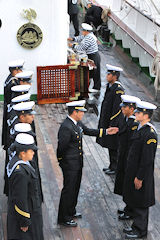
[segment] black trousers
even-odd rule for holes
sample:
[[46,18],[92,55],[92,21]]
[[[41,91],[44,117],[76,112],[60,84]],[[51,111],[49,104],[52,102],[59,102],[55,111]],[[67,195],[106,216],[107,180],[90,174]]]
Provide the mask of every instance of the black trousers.
[[125,214],[129,216],[133,217],[134,211],[133,213],[133,208],[127,205],[124,207]]
[[78,36],[79,34],[79,25],[78,14],[74,14],[70,15],[70,22],[72,22],[75,30],[75,36]]
[[109,168],[112,170],[116,170],[117,166],[117,150],[112,149],[108,148],[109,153],[110,163]]
[[133,208],[133,212],[134,216],[133,217],[133,221],[132,228],[136,230],[141,234],[143,235],[147,235],[148,225],[149,209],[150,208]]
[[90,78],[93,78],[94,84],[93,89],[95,89],[100,90],[101,86],[101,80],[100,65],[100,60],[101,62],[100,56],[98,52],[92,54],[88,54],[88,58],[94,61],[94,62],[96,66],[96,68],[91,71],[90,72]]
[[62,169],[63,175],[63,188],[61,192],[60,203],[59,201],[58,219],[58,223],[69,221],[73,219],[73,215],[76,214],[76,208],[79,191],[81,182],[82,173],[82,169],[78,171],[74,171]]

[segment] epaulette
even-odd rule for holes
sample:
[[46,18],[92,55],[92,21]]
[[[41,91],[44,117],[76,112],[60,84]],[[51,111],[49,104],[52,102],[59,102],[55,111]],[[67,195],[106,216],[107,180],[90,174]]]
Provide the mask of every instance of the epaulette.
[[21,165],[17,165],[16,170],[19,170],[20,166]]
[[138,127],[137,125],[132,127],[132,131],[136,130]]
[[158,134],[156,128],[149,122],[146,124],[151,127],[150,128],[151,132],[156,132],[154,133]]

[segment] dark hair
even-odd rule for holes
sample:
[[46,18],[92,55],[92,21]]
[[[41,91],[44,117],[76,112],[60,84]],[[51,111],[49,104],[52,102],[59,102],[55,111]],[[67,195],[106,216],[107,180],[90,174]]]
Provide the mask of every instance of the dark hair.
[[117,76],[117,80],[118,80],[120,76],[120,72],[113,72],[111,73],[113,76]]
[[132,108],[136,109],[136,104],[134,103],[131,104],[133,105],[129,105],[129,108]]
[[[14,142],[15,143],[12,143],[8,149],[8,154],[10,154],[12,152],[16,151],[16,153],[18,156],[20,152],[27,152],[28,149],[25,148],[25,146],[19,144]],[[18,146],[20,147],[17,147]]]
[[75,111],[78,111],[74,109],[76,108],[72,107],[68,107],[68,114],[70,115]]
[[11,73],[17,68],[10,67],[9,66],[9,70]]
[[22,148],[20,149],[16,149],[16,154],[19,155],[21,151],[22,152],[26,152],[30,149],[26,149]]
[[149,119],[151,119],[151,118],[153,114],[153,110],[149,110],[145,112],[143,112],[143,114],[147,114]]

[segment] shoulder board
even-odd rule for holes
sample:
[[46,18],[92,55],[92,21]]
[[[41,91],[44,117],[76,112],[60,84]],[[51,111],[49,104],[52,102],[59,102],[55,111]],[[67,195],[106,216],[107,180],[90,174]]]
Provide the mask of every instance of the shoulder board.
[[132,127],[132,129],[133,131],[137,129],[138,127],[139,126],[136,126]]
[[157,131],[155,127],[154,127],[149,121],[146,125],[150,126],[151,132],[155,132],[157,135]]
[[122,83],[118,81],[114,82],[117,84],[118,84],[119,87],[123,87]]
[[21,165],[17,165],[16,170],[19,170],[20,166]]

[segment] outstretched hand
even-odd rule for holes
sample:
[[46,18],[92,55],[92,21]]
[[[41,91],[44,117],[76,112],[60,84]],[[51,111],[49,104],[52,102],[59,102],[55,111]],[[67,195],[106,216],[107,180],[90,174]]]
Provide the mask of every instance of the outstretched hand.
[[119,130],[119,128],[115,127],[109,127],[106,131],[108,135],[112,135],[116,134]]
[[139,180],[136,176],[134,180],[135,189],[138,190],[142,187],[142,180]]
[[21,227],[21,229],[23,232],[27,232],[28,230],[28,226],[26,227]]

